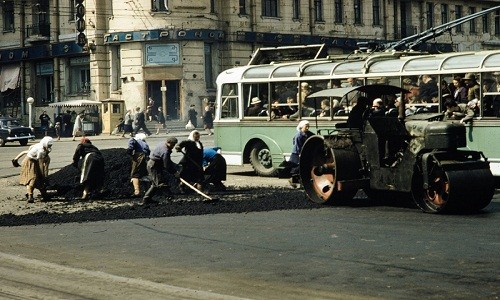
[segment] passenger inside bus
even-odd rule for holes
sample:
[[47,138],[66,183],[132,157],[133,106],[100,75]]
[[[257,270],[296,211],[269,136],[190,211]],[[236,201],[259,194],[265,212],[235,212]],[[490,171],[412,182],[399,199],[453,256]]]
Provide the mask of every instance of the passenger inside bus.
[[470,101],[466,104],[462,103],[458,103],[453,100],[447,100],[444,105],[446,109],[444,113],[445,117],[443,118],[446,120],[460,120],[460,123],[466,123],[472,121],[473,117],[475,116],[479,106],[477,98]]
[[432,103],[433,99],[437,98],[438,94],[438,86],[434,78],[429,75],[422,75],[421,84],[420,82],[419,91],[420,99],[421,99],[423,103]]
[[479,99],[480,95],[480,86],[478,82],[476,81],[476,77],[475,75],[471,73],[467,73],[464,78],[464,82],[465,86],[467,89],[467,100],[470,101],[474,99]]
[[[491,100],[492,104],[492,111],[491,116],[493,116],[497,118],[500,118],[500,94],[498,95],[494,95]],[[492,92],[500,93],[500,72],[494,72],[492,75],[494,76],[495,80],[491,89]]]
[[298,105],[295,99],[294,100],[294,96],[287,96],[286,100],[286,104],[287,105],[279,107],[282,114],[281,117],[284,119],[289,119],[291,115],[295,114],[298,110]]
[[330,101],[327,99],[323,99],[320,104],[321,108],[321,110],[319,114],[319,117],[330,117],[331,113],[330,105]]
[[275,99],[271,105],[271,118],[274,119],[281,119],[283,114],[282,111],[282,106],[280,106],[280,101]]
[[467,88],[463,80],[460,76],[455,76],[453,80],[453,84],[455,89],[454,91],[453,98],[456,103],[459,103],[466,104],[468,100],[467,99]]
[[251,100],[250,106],[248,107],[247,107],[245,115],[248,116],[261,116],[267,111],[263,108],[262,104],[262,101],[258,98],[260,97],[253,97]]

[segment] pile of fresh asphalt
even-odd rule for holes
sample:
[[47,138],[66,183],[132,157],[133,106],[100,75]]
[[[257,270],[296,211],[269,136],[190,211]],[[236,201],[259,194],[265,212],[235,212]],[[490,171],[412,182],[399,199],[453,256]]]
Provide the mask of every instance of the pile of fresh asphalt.
[[[259,187],[229,187],[225,192],[208,193],[213,197],[221,200],[213,202],[207,201],[201,196],[185,187],[182,192],[179,188],[179,184],[176,178],[172,176],[169,181],[173,197],[165,190],[159,190],[154,199],[160,202],[156,205],[142,205],[142,199],[132,197],[133,189],[130,179],[131,161],[125,149],[119,148],[101,150],[105,160],[105,172],[102,190],[92,196],[91,200],[79,200],[82,194],[82,188],[79,182],[79,170],[71,165],[66,166],[54,173],[49,175],[48,182],[49,189],[52,199],[44,203],[44,209],[33,213],[25,214],[8,214],[0,216],[0,226],[10,226],[76,222],[86,222],[106,220],[164,217],[188,215],[198,215],[228,213],[242,213],[279,210],[320,208],[321,206],[307,200],[303,190],[287,188]],[[149,182],[141,182],[142,192],[149,187]]]

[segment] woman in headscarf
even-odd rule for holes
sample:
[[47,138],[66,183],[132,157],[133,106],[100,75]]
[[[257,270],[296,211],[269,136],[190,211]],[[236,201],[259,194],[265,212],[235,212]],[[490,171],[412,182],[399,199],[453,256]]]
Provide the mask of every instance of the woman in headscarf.
[[294,187],[299,184],[300,184],[299,171],[300,152],[307,139],[314,134],[309,130],[310,124],[308,120],[302,120],[296,128],[297,132],[293,138],[293,146],[291,155],[289,161],[295,165],[292,167],[291,172],[292,178],[291,176],[290,182]]
[[200,134],[197,130],[193,130],[190,134],[187,140],[181,141],[176,147],[177,152],[183,152],[184,155],[178,164],[182,166],[182,170],[180,176],[185,180],[193,184],[198,188],[201,188],[201,183],[203,180],[203,145],[200,141]]
[[137,197],[140,195],[140,178],[148,175],[147,168],[147,162],[149,158],[150,152],[151,152],[149,146],[145,140],[147,136],[143,133],[137,133],[134,138],[129,138],[127,152],[131,157],[132,164],[131,171],[131,181],[133,185],[134,189],[134,196]]
[[104,179],[104,160],[102,155],[98,148],[94,146],[88,138],[83,137],[77,147],[73,156],[73,166],[78,168],[80,159],[82,159],[80,170],[80,182],[83,186],[83,192],[82,199],[85,200],[90,197],[90,193],[102,187]]
[[[17,167],[21,166],[20,179],[20,184],[26,186],[27,190],[26,196],[28,203],[33,203],[34,201],[33,193],[35,188],[40,190],[43,200],[48,200],[48,197],[46,193],[46,181],[48,174],[48,170],[50,162],[50,158],[49,154],[53,143],[53,138],[46,136],[38,143],[32,146],[28,149],[18,154],[12,161],[13,165]],[[27,157],[23,160],[22,165],[19,165],[18,161],[24,154]]]

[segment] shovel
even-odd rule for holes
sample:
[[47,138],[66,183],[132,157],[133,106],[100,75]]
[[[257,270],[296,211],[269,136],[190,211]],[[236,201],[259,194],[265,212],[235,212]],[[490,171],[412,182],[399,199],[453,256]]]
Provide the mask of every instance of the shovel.
[[220,199],[218,198],[213,198],[204,193],[188,182],[182,178],[179,178],[181,182],[190,188],[194,191],[196,192],[207,199],[212,202],[218,201]]

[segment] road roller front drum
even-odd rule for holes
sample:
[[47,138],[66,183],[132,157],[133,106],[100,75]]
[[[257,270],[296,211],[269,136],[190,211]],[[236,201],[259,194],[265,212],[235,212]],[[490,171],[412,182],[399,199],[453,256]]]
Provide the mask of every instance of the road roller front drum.
[[310,200],[316,203],[335,204],[347,201],[352,199],[356,193],[358,189],[342,189],[339,181],[356,179],[359,178],[359,173],[361,165],[358,153],[353,148],[343,149],[336,149],[325,146],[325,141],[323,137],[319,136],[312,136],[305,144],[302,150],[300,158],[300,176],[306,193]]

